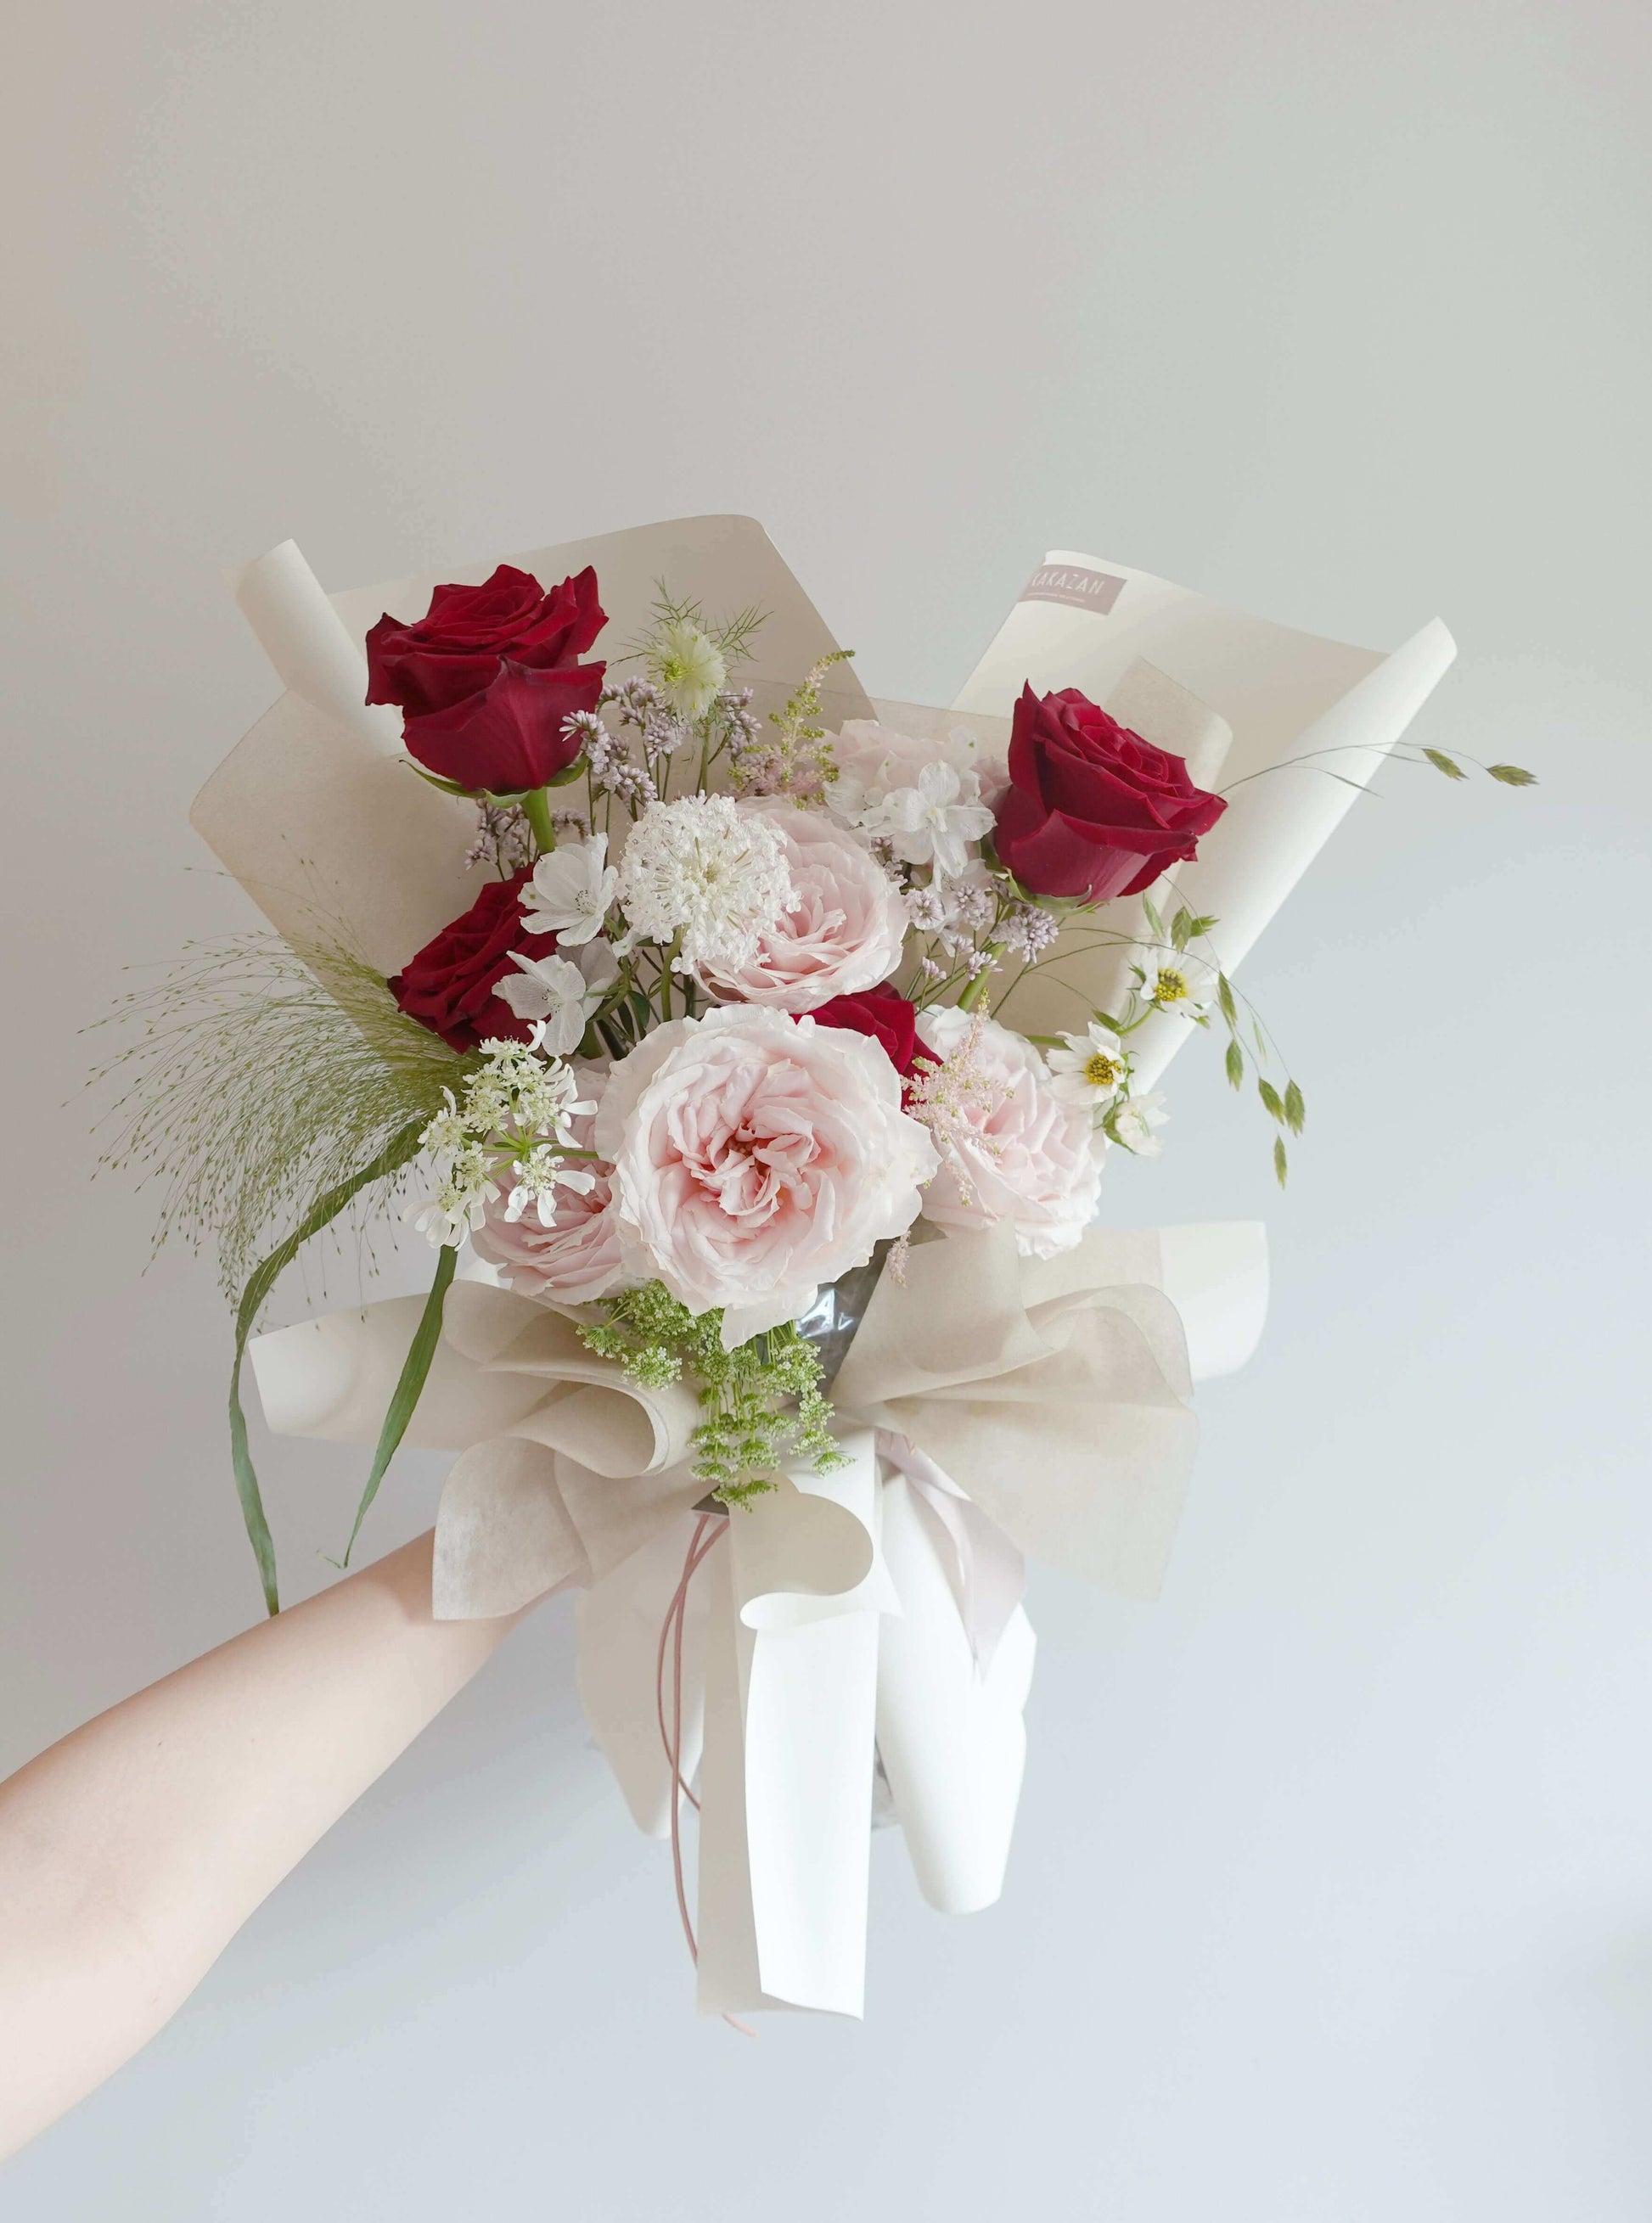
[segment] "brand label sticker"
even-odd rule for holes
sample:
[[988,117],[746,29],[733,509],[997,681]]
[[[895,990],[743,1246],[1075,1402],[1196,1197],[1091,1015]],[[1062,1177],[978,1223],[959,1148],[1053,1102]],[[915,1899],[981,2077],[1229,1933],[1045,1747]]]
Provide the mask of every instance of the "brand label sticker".
[[1124,578],[1086,568],[1045,564],[1035,570],[1018,600],[1051,601],[1086,609],[1104,616],[1111,611],[1126,583]]

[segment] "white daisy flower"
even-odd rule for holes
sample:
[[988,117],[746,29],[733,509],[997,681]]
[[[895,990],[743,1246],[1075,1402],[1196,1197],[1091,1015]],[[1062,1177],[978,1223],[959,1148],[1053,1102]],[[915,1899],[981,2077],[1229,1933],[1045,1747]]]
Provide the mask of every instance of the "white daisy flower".
[[1162,1154],[1163,1145],[1153,1130],[1166,1122],[1170,1115],[1163,1109],[1166,1099],[1159,1093],[1126,1099],[1106,1115],[1103,1124],[1106,1133],[1134,1155],[1152,1157]]
[[1195,966],[1186,956],[1173,950],[1144,949],[1133,961],[1139,978],[1135,992],[1157,1009],[1196,1020],[1207,1011],[1206,967]]
[[685,619],[669,621],[660,628],[648,660],[654,678],[670,708],[684,719],[694,720],[703,716],[725,683],[727,674],[726,660],[716,645],[698,627]]
[[1115,1032],[1094,1020],[1084,1035],[1065,1034],[1061,1037],[1067,1047],[1048,1050],[1045,1059],[1052,1077],[1052,1092],[1060,1102],[1093,1109],[1110,1105],[1126,1085],[1130,1068],[1127,1054]]
[[539,858],[530,885],[522,890],[520,899],[526,928],[533,933],[555,933],[564,948],[589,942],[600,930],[614,897],[618,878],[617,869],[606,864],[608,836],[599,832],[583,842],[564,844]]

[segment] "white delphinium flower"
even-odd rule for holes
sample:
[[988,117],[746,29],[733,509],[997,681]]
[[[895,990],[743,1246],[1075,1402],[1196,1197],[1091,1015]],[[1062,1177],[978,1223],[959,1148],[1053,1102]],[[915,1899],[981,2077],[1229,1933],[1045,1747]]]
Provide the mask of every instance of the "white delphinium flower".
[[1103,1130],[1114,1140],[1134,1155],[1151,1157],[1163,1154],[1163,1145],[1153,1130],[1166,1122],[1170,1115],[1163,1109],[1166,1099],[1160,1093],[1151,1093],[1139,1097],[1127,1097],[1104,1117]]
[[916,786],[893,789],[880,802],[859,814],[862,830],[886,838],[896,855],[912,865],[931,865],[937,879],[962,874],[970,861],[968,845],[983,838],[994,824],[993,811],[980,801],[980,778],[972,771],[961,771],[946,762],[932,762],[921,767]]
[[1173,950],[1144,948],[1133,960],[1137,994],[1160,1011],[1170,1011],[1195,1021],[1204,1017],[1207,1005],[1202,998],[1207,992],[1199,975],[1201,968],[1195,968],[1184,955]]
[[520,969],[515,976],[503,976],[494,991],[520,1019],[537,1023],[535,1041],[547,1055],[563,1058],[577,1049],[590,1019],[619,977],[619,962],[607,941],[598,938],[578,947],[573,961],[555,954],[536,960],[514,951],[511,960]]
[[699,967],[737,971],[753,960],[760,935],[797,905],[782,835],[760,812],[746,811],[727,796],[707,794],[651,803],[628,834],[619,867],[618,898],[634,934],[664,943],[682,936],[673,969],[685,974]]
[[1128,1080],[1129,1060],[1118,1035],[1097,1021],[1092,1021],[1084,1035],[1064,1033],[1062,1039],[1066,1047],[1048,1050],[1045,1060],[1050,1072],[1052,1093],[1063,1103],[1087,1108],[1100,1108],[1112,1104]]
[[608,835],[599,832],[583,842],[564,844],[538,859],[530,885],[522,890],[520,899],[526,925],[532,933],[555,933],[563,948],[589,942],[600,930],[617,885],[617,869],[606,863]]
[[680,717],[691,720],[703,716],[724,685],[727,677],[726,662],[716,645],[690,620],[684,617],[667,621],[659,629],[650,649],[649,662],[655,680],[670,708]]

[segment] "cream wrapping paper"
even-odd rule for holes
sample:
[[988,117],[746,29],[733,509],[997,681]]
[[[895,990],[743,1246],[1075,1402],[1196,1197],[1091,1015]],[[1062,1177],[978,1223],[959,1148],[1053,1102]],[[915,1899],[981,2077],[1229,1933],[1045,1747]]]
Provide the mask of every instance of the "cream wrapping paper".
[[[1144,1596],[1160,1582],[1191,1453],[1191,1379],[1239,1362],[1258,1336],[1267,1292],[1263,1230],[1244,1224],[1092,1235],[1063,1260],[1020,1261],[999,1231],[951,1235],[913,1248],[904,1286],[884,1275],[833,1388],[848,1468],[824,1476],[791,1468],[750,1509],[735,1513],[690,1597],[684,1638],[683,1769],[701,1766],[700,2003],[708,2012],[782,2006],[861,2012],[873,1754],[880,1748],[921,1888],[936,1906],[962,1912],[991,1903],[1002,1884],[1025,1751],[1021,1722],[1034,1646],[1019,1595],[1022,1549]],[[433,1590],[438,1615],[498,1615],[564,1585],[579,1587],[579,1680],[586,1711],[638,1824],[655,1835],[668,1827],[670,1773],[659,1731],[658,1643],[703,1487],[690,1470],[697,1400],[680,1385],[646,1390],[583,1349],[571,1316],[515,1294],[462,1279],[449,1292],[441,1342],[406,1440],[457,1451],[438,1514]],[[267,1422],[278,1432],[370,1444],[405,1356],[421,1300],[397,1298],[270,1332],[249,1345]]]
[[[1222,716],[1233,731],[1214,784],[1229,800],[1225,816],[1201,841],[1198,860],[1170,874],[1176,900],[1220,921],[1212,939],[1229,973],[1240,963],[1449,667],[1456,648],[1446,627],[1435,619],[1388,656],[1288,628],[1225,607],[1131,566],[1062,550],[1048,554],[955,701],[955,711],[1007,716],[1024,683],[1041,691],[1075,685],[1128,723],[1145,707],[1151,721],[1136,727],[1159,746],[1182,751],[1126,681],[1143,659]],[[1081,1029],[1090,1007],[1115,1008],[1126,960],[1107,950],[1080,951],[1069,941],[1062,961],[1016,992],[1014,1024],[1035,1034]],[[1139,1089],[1151,1088],[1191,1031],[1188,1021],[1157,1014],[1132,1039]],[[1114,904],[1105,922],[1132,934],[1144,930],[1138,905]],[[1321,770],[1287,762],[1318,751]]]
[[[1191,1381],[1242,1363],[1259,1333],[1267,1285],[1262,1230],[1249,1225],[1092,1234],[1063,1259],[1021,1262],[1002,1229],[914,1247],[905,1288],[884,1277],[834,1388],[851,1464],[841,1477],[795,1473],[728,1528],[690,1592],[684,1625],[682,1768],[700,1771],[700,1997],[708,2012],[779,2005],[861,2012],[873,1748],[878,1749],[923,1892],[949,1911],[989,1905],[1001,1886],[1025,1752],[1022,1718],[1035,1646],[1021,1602],[1024,1552],[1144,1597],[1160,1586],[1192,1457]],[[579,1681],[588,1716],[640,1827],[667,1829],[671,1778],[659,1735],[659,1641],[701,1498],[690,1441],[698,1407],[686,1389],[644,1392],[580,1345],[571,1319],[506,1291],[462,1280],[450,1292],[438,1352],[406,1440],[455,1451],[438,1517],[433,1594],[438,1615],[498,1615],[562,1585],[579,1588]],[[394,714],[366,707],[363,634],[383,608],[417,616],[439,579],[481,580],[490,564],[326,596],[290,542],[246,570],[236,591],[287,690],[202,790],[194,822],[277,927],[300,945],[320,931],[390,972],[474,900],[469,809],[419,779],[399,749]],[[1054,637],[996,643],[955,711],[870,700],[840,667],[827,698],[829,720],[875,715],[910,733],[970,732],[983,759],[1002,757],[1018,680],[1081,684],[1212,782],[1294,734],[1345,732],[1380,753],[1426,689],[1428,654],[1396,658],[1385,693],[1333,718],[1379,660],[1323,642],[1280,658],[1271,698],[1232,631],[1171,623],[1182,591],[1133,574],[1147,615],[1081,670],[1048,670]],[[754,601],[769,610],[753,677],[765,709],[835,644],[791,575],[751,520],[713,517],[640,529],[511,558],[547,583],[593,562],[610,617],[608,653],[640,630],[660,578],[716,613]],[[423,1303],[409,1298],[331,1316],[257,1338],[250,1354],[269,1425],[280,1432],[373,1442]],[[1335,821],[1272,809],[1226,850],[1226,924],[1257,932]],[[1026,991],[1014,1017],[1037,1028]]]
[[[322,937],[342,942],[388,975],[476,900],[479,877],[463,863],[476,826],[473,809],[419,778],[400,748],[400,714],[366,703],[365,632],[382,613],[421,616],[438,583],[476,583],[494,570],[492,562],[445,568],[327,596],[291,540],[243,569],[236,583],[236,599],[287,690],[205,784],[192,810],[192,823],[274,926],[297,945]],[[619,657],[645,629],[660,582],[718,616],[754,605],[766,613],[745,679],[781,696],[836,645],[798,582],[753,519],[715,515],[667,522],[533,550],[505,558],[550,584],[592,564],[609,621],[590,654]],[[851,667],[834,671],[834,701],[847,716],[872,715]]]

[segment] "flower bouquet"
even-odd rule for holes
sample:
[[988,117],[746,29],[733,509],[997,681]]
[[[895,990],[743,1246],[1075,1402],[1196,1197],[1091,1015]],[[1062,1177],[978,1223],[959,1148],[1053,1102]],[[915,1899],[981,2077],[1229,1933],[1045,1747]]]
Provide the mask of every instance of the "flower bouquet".
[[[1232,972],[1453,654],[1437,624],[1387,659],[1244,618],[1142,573],[1058,553],[1041,566],[953,709],[873,701],[766,538],[747,520],[703,518],[529,554],[470,576],[405,580],[328,601],[291,543],[247,570],[238,595],[288,690],[206,785],[194,822],[275,929],[203,949],[139,1005],[125,1146],[171,1176],[166,1225],[213,1236],[236,1313],[230,1414],[235,1477],[270,1611],[279,1607],[275,1560],[241,1401],[246,1354],[272,1429],[370,1445],[351,1545],[402,1442],[454,1451],[435,1533],[437,1614],[492,1616],[564,1584],[578,1589],[579,1681],[590,1720],[640,1827],[669,1839],[703,2008],[861,2008],[869,1830],[879,1811],[898,1820],[930,1903],[967,1911],[999,1895],[1018,1793],[1033,1639],[1022,1603],[1026,1553],[1143,1597],[1159,1588],[1194,1450],[1193,1380],[1240,1364],[1260,1332],[1266,1273],[1259,1226],[1113,1229],[1102,1209],[1110,1155],[1159,1153],[1168,1059],[1203,1032],[1264,1107],[1281,1181],[1306,1107]],[[253,1334],[280,1274],[316,1236],[387,1204],[434,1252],[429,1289]],[[697,1807],[697,1914],[685,1879],[684,1816]]]

